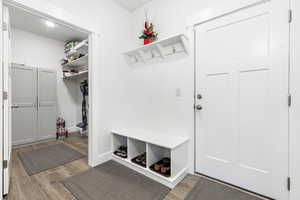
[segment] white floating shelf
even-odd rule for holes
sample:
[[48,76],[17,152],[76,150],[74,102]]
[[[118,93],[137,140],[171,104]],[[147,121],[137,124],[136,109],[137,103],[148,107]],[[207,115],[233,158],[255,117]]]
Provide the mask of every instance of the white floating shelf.
[[64,76],[63,79],[73,79],[84,76],[88,75],[88,70],[84,70],[86,71],[80,71],[79,73],[75,73],[71,75]]
[[124,55],[129,64],[133,64],[142,63],[153,60],[158,58],[163,59],[169,56],[180,54],[185,53],[183,54],[188,54],[188,38],[183,34],[179,34],[172,36],[152,43],[147,45],[142,46],[138,48],[133,49],[124,53]]
[[[167,134],[161,134],[145,131],[137,131],[120,129],[116,129],[111,131],[112,135],[112,148],[113,152],[117,150],[120,146],[125,145],[128,147],[128,158],[121,158],[113,154],[112,159],[154,180],[171,188],[173,188],[184,178],[187,173],[188,167],[188,137],[184,137]],[[171,173],[169,177],[166,177],[156,172],[151,170],[151,166],[165,157],[171,158]],[[131,161],[131,159],[146,152],[147,157],[146,162],[146,167],[139,166]]]
[[78,67],[88,65],[88,54],[84,56],[70,62],[61,66],[65,67]]

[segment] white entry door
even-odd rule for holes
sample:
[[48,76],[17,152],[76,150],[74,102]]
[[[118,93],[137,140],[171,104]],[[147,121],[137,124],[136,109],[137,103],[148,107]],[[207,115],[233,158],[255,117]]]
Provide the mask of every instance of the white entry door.
[[56,137],[56,129],[57,107],[57,87],[56,80],[57,82],[56,72],[54,71],[39,69],[38,72],[38,108],[38,134],[39,140],[47,139],[51,138]]
[[264,3],[240,10],[197,26],[196,31],[196,102],[198,110],[196,108],[196,171],[257,193],[280,200],[288,200],[287,180],[288,176],[288,41],[289,37],[288,14],[288,1],[269,1]]
[[36,141],[37,135],[37,111],[36,107],[37,101],[37,93],[36,83],[37,77],[36,68],[29,67],[17,64],[13,64],[12,69],[12,140],[14,145],[22,144],[31,142]]

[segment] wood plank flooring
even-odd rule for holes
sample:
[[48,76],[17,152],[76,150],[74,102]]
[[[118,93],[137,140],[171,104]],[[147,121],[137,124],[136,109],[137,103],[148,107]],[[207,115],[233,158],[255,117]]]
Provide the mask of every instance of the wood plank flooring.
[[[49,141],[16,148],[13,150],[11,168],[11,184],[9,193],[7,196],[7,200],[77,200],[60,182],[62,180],[68,177],[76,175],[90,168],[87,163],[87,157],[82,159],[71,162],[53,169],[48,170],[32,176],[28,176],[20,160],[17,155],[18,152],[31,150],[59,143],[63,143],[87,156],[87,139],[80,136],[72,136],[66,139],[55,141]],[[165,200],[184,200],[184,199],[192,189],[201,177],[197,176],[188,175],[181,183],[168,194]]]

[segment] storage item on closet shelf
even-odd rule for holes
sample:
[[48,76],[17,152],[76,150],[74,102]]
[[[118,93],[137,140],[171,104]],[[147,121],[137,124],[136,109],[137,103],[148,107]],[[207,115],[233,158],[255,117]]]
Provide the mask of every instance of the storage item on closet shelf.
[[171,175],[171,162],[170,158],[163,158],[163,159],[152,165],[150,168],[152,171],[157,172],[157,173],[166,177],[170,177]]
[[88,39],[84,40],[78,43],[74,48],[76,50],[80,49],[81,48],[86,45],[88,45]]
[[70,41],[66,43],[65,46],[65,53],[67,53],[76,46],[79,42],[77,41]]
[[75,55],[68,56],[68,61],[71,62],[81,57],[82,56],[78,55],[74,54]]
[[146,152],[136,157],[131,160],[132,162],[145,168],[146,168],[146,161],[147,155],[146,157]]
[[62,59],[61,60],[61,65],[64,65],[68,63],[69,61],[66,57]]
[[57,129],[56,134],[56,139],[58,139],[62,137],[68,137],[68,131],[65,126],[66,126],[66,123],[64,119],[60,117],[58,117],[57,120],[56,125]]
[[78,129],[79,127],[81,131],[81,135],[86,135],[87,130],[88,126],[87,111],[86,96],[88,96],[88,81],[86,80],[82,82],[81,82],[80,86],[80,90],[81,90],[83,96],[82,107],[82,122],[78,124],[77,125]]
[[64,69],[63,72],[63,77],[66,77],[78,74],[80,72],[78,70],[72,69]]
[[126,145],[123,145],[119,147],[114,153],[116,155],[122,158],[126,159],[128,156],[127,149],[128,149]]

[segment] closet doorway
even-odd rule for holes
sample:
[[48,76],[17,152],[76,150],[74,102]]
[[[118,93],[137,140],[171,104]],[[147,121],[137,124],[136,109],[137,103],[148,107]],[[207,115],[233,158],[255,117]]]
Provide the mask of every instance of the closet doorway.
[[37,142],[49,139],[62,139],[77,133],[86,140],[88,135],[88,92],[89,52],[88,34],[57,23],[53,21],[31,13],[17,7],[12,6],[8,6],[11,26],[10,32],[11,38],[12,81],[12,141],[13,145],[25,145],[32,142]]
[[[19,146],[29,145],[33,142],[46,142],[58,139],[63,141],[67,137],[74,142],[77,142],[71,138],[75,136],[79,138],[83,141],[80,146],[81,150],[88,156],[88,164],[94,166],[97,161],[97,153],[94,147],[93,142],[92,126],[90,122],[92,114],[88,111],[92,106],[92,81],[90,78],[93,65],[99,63],[99,59],[91,54],[99,47],[99,38],[98,34],[87,30],[31,8],[17,3],[5,0],[3,3],[4,16],[3,43],[3,51],[4,69],[3,73],[4,89],[9,99],[4,102],[4,115],[5,130],[13,127],[17,134],[8,131],[4,131],[4,153],[3,162],[9,163],[12,143],[16,149]],[[2,168],[4,176],[3,187],[4,189],[3,194],[7,194],[9,186],[9,171],[10,165],[6,168]],[[17,76],[22,73],[23,85],[19,85],[20,94],[12,95],[13,90],[18,90],[18,81],[15,88],[11,76]],[[29,76],[26,78],[23,73]],[[12,98],[15,95],[16,99]]]
[[286,12],[289,7],[288,2],[267,1],[232,12],[199,25],[195,28],[196,44],[196,131],[196,172],[209,176],[259,194],[276,199],[288,199],[287,181],[289,176],[288,171],[288,113],[289,109],[288,100],[288,59],[289,23],[286,19]]

